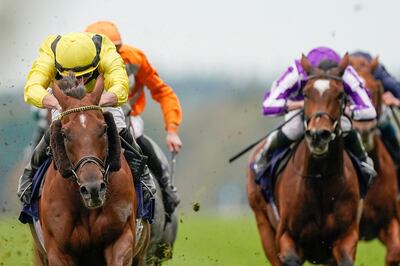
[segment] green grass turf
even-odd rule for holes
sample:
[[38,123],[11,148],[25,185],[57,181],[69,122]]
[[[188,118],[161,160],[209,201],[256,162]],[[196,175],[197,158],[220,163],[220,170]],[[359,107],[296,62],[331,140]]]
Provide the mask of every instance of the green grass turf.
[[[174,250],[174,259],[164,264],[167,266],[228,265],[228,266],[243,265],[247,266],[258,265],[268,265],[263,253],[257,231],[255,221],[251,215],[229,218],[219,218],[208,216],[203,216],[200,213],[189,216],[181,216],[179,226],[178,238]],[[28,226],[22,225],[14,219],[3,217],[0,221],[0,265],[32,265],[33,258],[32,251],[32,240]],[[376,241],[368,243],[361,243],[358,247],[357,261],[356,265],[362,266],[368,266],[383,265],[385,252],[383,246]]]

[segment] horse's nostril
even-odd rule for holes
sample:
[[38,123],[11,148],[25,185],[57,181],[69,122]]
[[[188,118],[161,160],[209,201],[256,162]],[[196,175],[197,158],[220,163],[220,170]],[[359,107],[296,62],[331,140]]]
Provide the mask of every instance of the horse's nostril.
[[100,185],[100,191],[102,191],[106,190],[106,185],[103,181]]
[[88,195],[89,193],[86,187],[85,186],[81,186],[80,189],[81,194],[84,195]]

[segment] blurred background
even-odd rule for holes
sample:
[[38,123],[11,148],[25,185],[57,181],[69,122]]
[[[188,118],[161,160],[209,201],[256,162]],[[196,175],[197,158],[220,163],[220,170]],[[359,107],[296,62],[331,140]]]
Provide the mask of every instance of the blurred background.
[[[400,2],[393,0],[334,0],[275,1],[265,0],[155,0],[143,1],[71,0],[67,1],[33,0],[0,0],[0,209],[0,244],[10,248],[0,251],[0,265],[30,265],[30,247],[24,248],[30,240],[29,232],[15,221],[20,207],[15,194],[17,182],[36,129],[30,107],[23,102],[23,87],[28,71],[45,36],[84,30],[87,25],[98,20],[111,20],[118,26],[124,42],[143,50],[162,78],[173,87],[180,99],[184,115],[180,133],[183,143],[183,148],[177,159],[176,184],[182,197],[182,203],[178,210],[182,222],[174,260],[168,265],[255,265],[265,262],[251,212],[247,204],[245,181],[246,155],[229,165],[229,158],[271,130],[279,120],[261,116],[262,97],[273,81],[292,61],[316,46],[324,45],[334,48],[341,54],[361,49],[379,56],[381,61],[394,76],[399,76],[398,49],[400,42],[397,31]],[[148,97],[148,104],[143,117],[145,121],[145,133],[153,138],[166,152],[164,127],[159,106]],[[383,262],[383,250],[374,242],[376,253],[371,254]],[[193,203],[200,203],[200,212],[194,212],[192,208]],[[190,248],[192,244],[198,246],[196,255]],[[226,240],[227,235],[238,238]],[[15,243],[23,243],[15,250]],[[210,233],[211,226],[217,233]],[[207,232],[214,237],[207,239]]]

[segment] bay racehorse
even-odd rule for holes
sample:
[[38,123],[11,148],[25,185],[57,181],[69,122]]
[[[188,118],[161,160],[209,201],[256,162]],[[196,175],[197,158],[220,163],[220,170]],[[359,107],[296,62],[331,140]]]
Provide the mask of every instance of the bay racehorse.
[[[348,155],[344,149],[344,144],[340,131],[340,121],[344,106],[344,87],[341,76],[349,61],[347,53],[338,66],[325,71],[313,68],[304,55],[301,60],[301,65],[309,76],[303,91],[305,99],[304,107],[305,131],[305,137],[296,147],[291,158],[276,181],[273,193],[277,208],[276,215],[272,210],[271,204],[267,203],[263,196],[260,188],[255,182],[254,175],[250,166],[259,150],[263,147],[264,143],[260,143],[252,152],[249,159],[249,166],[247,170],[247,190],[249,203],[254,212],[261,240],[265,254],[272,265],[302,265],[306,260],[313,263],[346,266],[354,264],[358,234],[358,223],[361,209],[360,190],[356,171]],[[326,80],[329,85],[324,92],[320,92],[313,84],[319,80]]]
[[[140,265],[144,256],[144,251],[148,243],[150,233],[148,224],[136,220],[137,204],[134,182],[129,166],[121,152],[119,136],[112,115],[108,113],[103,113],[98,104],[103,91],[104,83],[102,76],[97,79],[96,85],[92,93],[85,93],[85,87],[77,81],[72,75],[52,84],[53,92],[64,112],[51,125],[51,143],[53,161],[46,173],[39,205],[40,224],[43,232],[44,250],[36,244],[37,252],[43,265],[133,265]],[[141,228],[142,234],[137,238],[137,228]]]
[[[371,240],[377,237],[386,247],[386,265],[399,265],[400,261],[400,233],[399,220],[397,206],[397,196],[398,192],[397,175],[395,165],[388,151],[382,141],[377,128],[376,123],[364,122],[354,122],[355,128],[359,131],[366,149],[369,155],[373,160],[377,175],[370,187],[364,203],[364,208],[360,226],[360,239]],[[362,78],[366,86],[370,92],[372,101],[378,114],[378,121],[382,113],[382,87],[379,81],[376,81],[373,74],[379,63],[377,57],[370,62],[361,57],[350,56],[350,63]]]

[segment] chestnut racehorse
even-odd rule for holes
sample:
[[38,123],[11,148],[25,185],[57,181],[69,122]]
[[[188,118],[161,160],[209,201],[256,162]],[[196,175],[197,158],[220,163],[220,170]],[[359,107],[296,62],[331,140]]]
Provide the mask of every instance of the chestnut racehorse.
[[54,121],[51,126],[51,142],[53,161],[46,173],[41,197],[39,201],[39,209],[40,223],[43,233],[45,252],[36,245],[36,251],[40,258],[43,265],[133,265],[141,265],[149,237],[149,224],[138,220],[143,225],[141,236],[137,240],[137,201],[133,178],[127,162],[121,152],[119,136],[112,115],[108,113],[103,113],[98,104],[103,91],[104,81],[101,75],[97,80],[96,85],[92,93],[85,93],[85,87],[72,76],[62,79],[59,83],[53,82],[53,93],[63,110],[58,120]]
[[[357,174],[349,156],[344,149],[344,144],[340,131],[340,121],[344,106],[344,87],[341,76],[349,61],[347,53],[338,66],[328,70],[314,69],[304,55],[301,60],[301,65],[308,74],[308,80],[303,90],[305,99],[304,112],[306,130],[305,137],[298,145],[289,161],[277,179],[273,193],[279,214],[276,220],[270,204],[266,202],[259,187],[255,182],[253,171],[248,166],[247,173],[247,190],[249,203],[254,212],[264,251],[272,265],[302,265],[306,260],[313,263],[335,265],[354,265],[356,247],[358,239],[358,225],[361,208],[360,192]],[[324,83],[329,85],[323,92],[314,87],[314,82],[325,79]],[[265,143],[260,143],[253,151],[249,159],[250,166],[257,154]]]
[[[364,145],[369,155],[373,160],[377,175],[370,187],[364,203],[364,208],[360,226],[360,238],[366,240],[371,240],[377,237],[385,245],[387,251],[385,260],[387,265],[399,265],[400,261],[400,237],[398,211],[396,206],[397,202],[398,187],[397,182],[397,175],[395,165],[389,153],[384,145],[376,128],[376,124],[372,124],[368,122],[355,122],[354,126],[360,133],[362,137]],[[350,62],[364,81],[366,86],[370,91],[373,103],[377,111],[378,117],[382,114],[382,91],[381,84],[375,80],[373,74],[379,63],[377,57],[370,62],[361,57],[350,56]]]

